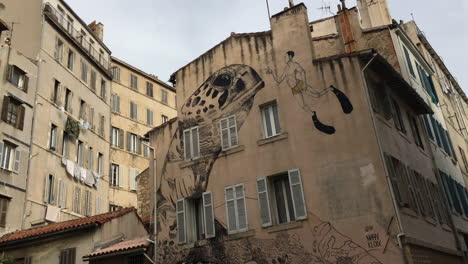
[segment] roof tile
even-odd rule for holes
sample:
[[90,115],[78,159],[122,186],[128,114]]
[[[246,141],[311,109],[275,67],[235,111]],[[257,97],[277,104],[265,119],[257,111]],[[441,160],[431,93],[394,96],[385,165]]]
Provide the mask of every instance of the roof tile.
[[99,256],[117,252],[126,251],[126,250],[140,248],[149,246],[148,236],[144,236],[131,240],[123,241],[119,243],[115,244],[103,249],[99,250],[96,251],[84,256],[86,258]]

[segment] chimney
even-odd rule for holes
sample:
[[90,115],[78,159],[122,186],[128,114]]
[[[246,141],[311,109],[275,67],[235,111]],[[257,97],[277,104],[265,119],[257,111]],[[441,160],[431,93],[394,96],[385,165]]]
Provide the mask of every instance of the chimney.
[[337,9],[339,10],[337,14],[338,20],[339,29],[340,31],[345,51],[345,53],[350,53],[354,51],[356,51],[357,47],[356,46],[356,41],[353,32],[353,27],[351,23],[351,21],[352,15],[350,10],[346,8],[345,1],[346,0],[341,0],[342,4],[341,8]]
[[372,28],[392,24],[392,19],[388,7],[387,0],[357,0],[358,7],[361,17],[361,25],[363,29]]
[[293,0],[289,0],[289,4],[290,8],[294,7],[294,1]]
[[87,26],[95,33],[99,40],[103,41],[104,27],[105,26],[101,23],[96,23],[96,21],[93,21],[92,23]]

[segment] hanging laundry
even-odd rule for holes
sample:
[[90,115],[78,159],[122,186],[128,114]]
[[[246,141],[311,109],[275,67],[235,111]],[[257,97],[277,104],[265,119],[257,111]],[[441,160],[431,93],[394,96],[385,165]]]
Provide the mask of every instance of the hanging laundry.
[[74,177],[78,180],[80,179],[81,171],[81,170],[80,166],[76,165],[75,166],[74,173]]
[[72,161],[68,160],[66,160],[66,170],[70,177],[71,175],[72,179],[74,177],[75,169],[75,165]]
[[94,186],[95,182],[94,176],[93,175],[91,171],[89,170],[87,170],[86,173],[86,177],[85,184],[91,187]]
[[63,156],[62,159],[62,165],[67,166],[67,160],[65,156]]
[[86,182],[86,170],[85,168],[81,168],[81,175],[80,180],[82,183]]

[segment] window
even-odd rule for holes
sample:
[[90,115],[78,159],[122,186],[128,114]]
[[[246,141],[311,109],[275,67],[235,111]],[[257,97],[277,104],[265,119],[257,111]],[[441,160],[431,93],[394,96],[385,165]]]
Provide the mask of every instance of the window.
[[23,130],[24,121],[25,109],[21,102],[12,97],[6,96],[5,96],[3,101],[2,112],[2,120],[18,129]]
[[67,189],[65,181],[59,179],[58,184],[58,190],[57,203],[58,207],[62,208],[66,208],[66,201]]
[[153,126],[153,111],[149,109],[147,109],[147,125],[152,126]]
[[80,42],[84,47],[84,43],[86,42],[86,36],[87,36],[86,32],[82,29],[81,28],[79,39],[80,37]]
[[161,116],[162,122],[163,124],[167,122],[168,121],[168,117],[164,115]]
[[54,87],[53,91],[52,98],[51,97],[52,102],[58,105],[60,102],[60,97],[61,83],[59,81],[55,80],[54,83]]
[[71,34],[73,34],[73,19],[69,16],[67,16],[67,31]]
[[101,82],[101,92],[100,96],[104,101],[106,98],[106,81],[102,79]]
[[423,149],[424,149],[424,145],[421,137],[420,130],[417,118],[408,114],[408,117],[411,123],[412,132],[415,142],[415,144]]
[[26,73],[15,65],[10,65],[8,71],[8,81],[15,86],[24,91],[27,92],[28,88],[29,79]]
[[86,120],[86,110],[87,106],[85,101],[84,100],[80,100],[80,107],[79,118],[83,120]]
[[7,198],[3,196],[0,196],[0,227],[6,228],[6,219],[8,208],[8,204],[9,206],[10,199]]
[[185,160],[189,160],[198,158],[200,157],[199,144],[199,140],[198,127],[194,127],[183,131],[185,132],[183,133],[184,137],[184,152]]
[[71,114],[72,97],[72,93],[67,87],[65,90],[65,103],[64,107],[65,111],[70,112]]
[[130,87],[134,89],[138,89],[138,80],[137,76],[136,76],[132,74],[130,75],[131,79]]
[[139,173],[137,169],[135,168],[130,168],[130,190],[135,191],[136,191],[137,187],[136,185],[137,181],[136,183],[136,178]]
[[98,153],[98,158],[97,162],[98,166],[97,167],[97,171],[98,175],[102,176],[103,174],[103,155],[102,153]]
[[237,133],[236,120],[235,116],[231,116],[220,120],[220,131],[221,135],[222,149],[225,150],[229,149],[238,145],[238,137]]
[[150,155],[150,144],[148,139],[141,139],[143,149],[143,153],[144,157],[148,158]]
[[59,12],[58,15],[58,19],[61,25],[65,24],[64,23],[65,13],[64,9],[60,6],[58,4],[57,8]]
[[139,254],[141,255],[128,256],[127,264],[143,264],[145,263],[145,259],[144,255],[143,255]]
[[95,126],[94,125],[94,115],[95,109],[92,107],[90,107],[89,110],[89,129],[94,130]]
[[96,89],[97,75],[95,71],[91,71],[90,78],[90,87],[94,92]]
[[215,235],[213,205],[212,194],[211,192],[204,192],[201,197],[186,199],[181,199],[176,202],[177,233],[178,241],[180,244],[187,243],[209,238],[215,237]]
[[280,134],[281,132],[278,115],[277,105],[276,103],[272,103],[261,107],[262,118],[263,122],[263,132],[264,138],[267,138],[275,136]]
[[119,147],[121,146],[120,140],[121,138],[120,133],[120,129],[115,127],[112,127],[112,138],[111,140],[112,146]]
[[100,115],[100,120],[99,120],[100,122],[99,135],[103,137],[106,135],[104,134],[105,128],[105,117],[102,115]]
[[84,146],[83,142],[79,141],[78,140],[77,149],[76,158],[77,164],[80,166],[84,164],[82,164],[83,162],[83,144]]
[[153,97],[153,83],[147,82],[146,85],[146,95],[152,97]]
[[93,39],[90,38],[89,41],[89,53],[94,54],[93,49],[94,51],[93,45],[94,47],[94,43],[95,43]]
[[118,211],[122,209],[122,206],[115,205],[111,204],[109,204],[109,212],[113,212]]
[[90,146],[88,149],[88,153],[87,151],[88,156],[87,157],[87,161],[88,169],[93,170],[93,148]]
[[307,218],[307,210],[305,204],[302,182],[299,169],[294,169],[285,174],[257,179],[257,189],[261,220],[263,227],[269,226],[273,224],[280,224],[298,220],[302,220]]
[[52,175],[47,175],[46,178],[44,190],[44,202],[48,204],[54,205],[55,203],[55,177]]
[[118,81],[120,81],[120,68],[116,66],[112,68],[112,72],[113,80]]
[[85,193],[85,208],[84,215],[87,216],[91,216],[92,214],[92,192],[88,190],[86,190]]
[[116,113],[120,113],[120,96],[119,96],[116,94],[112,94],[112,111]]
[[17,173],[19,172],[21,157],[21,152],[16,145],[6,141],[2,142],[0,142],[0,168]]
[[137,104],[133,102],[130,102],[130,118],[133,120],[137,120]]
[[72,248],[68,249],[65,249],[60,251],[60,260],[59,264],[75,264],[76,254],[76,248]]
[[168,95],[167,91],[162,89],[161,92],[161,102],[165,104],[169,103],[168,102]]
[[416,78],[415,72],[414,69],[409,52],[407,48],[403,46],[403,48],[405,56],[407,63],[407,65],[411,75],[415,78]]
[[85,82],[86,84],[87,80],[88,67],[87,65],[82,59],[81,61],[81,80]]
[[421,82],[423,87],[428,93],[431,97],[433,103],[437,105],[439,103],[439,99],[437,95],[431,75],[428,74],[423,68],[423,67],[418,64],[416,64],[416,67],[418,71]]
[[69,50],[68,53],[67,59],[68,57],[67,64],[67,68],[71,71],[73,71],[74,63],[74,56],[75,56],[73,51],[71,50]]
[[99,49],[99,63],[102,64],[103,64],[103,60],[104,54],[103,50]]
[[369,94],[371,102],[372,107],[375,112],[381,114],[386,120],[390,120],[392,116],[392,109],[390,97],[388,94],[388,85],[382,79],[377,76],[368,76],[366,77],[368,84]]
[[74,197],[72,206],[73,212],[80,214],[81,210],[81,188],[79,186],[75,186],[74,191]]
[[385,161],[388,172],[391,182],[396,201],[401,207],[406,207],[418,210],[416,209],[416,203],[414,195],[410,196],[409,192],[412,192],[411,188],[411,182],[412,181],[408,182],[409,176],[408,176],[406,167],[400,161],[389,155],[385,153]]
[[70,139],[69,135],[65,132],[63,132],[62,152],[62,154],[63,159],[68,159],[69,155],[69,149]]
[[58,129],[56,125],[52,124],[51,126],[49,142],[49,149],[53,151],[55,151],[57,150],[58,134]]
[[246,205],[244,187],[243,183],[235,186],[225,187],[225,200],[227,219],[228,233],[231,234],[246,231],[248,230],[247,212]]
[[136,134],[131,133],[127,132],[127,145],[128,143],[127,149],[128,151],[133,153],[137,153],[138,137]]
[[462,158],[463,163],[464,167],[464,171],[467,172],[468,172],[468,161],[465,154],[464,150],[460,147],[459,146],[459,151]]
[[55,53],[55,57],[58,62],[62,63],[63,55],[63,50],[64,44],[63,46],[63,41],[59,39],[57,39]]
[[394,99],[391,99],[393,108],[393,120],[396,128],[401,131],[401,132],[406,133],[406,130],[404,122],[399,105]]
[[120,169],[119,165],[115,164],[111,164],[111,177],[110,182],[109,182],[111,186],[118,186],[119,184],[120,173]]

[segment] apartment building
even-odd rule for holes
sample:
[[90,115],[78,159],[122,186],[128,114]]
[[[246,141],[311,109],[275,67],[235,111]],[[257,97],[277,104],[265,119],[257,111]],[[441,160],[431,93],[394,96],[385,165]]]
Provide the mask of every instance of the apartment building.
[[110,211],[122,207],[137,206],[137,184],[136,177],[149,167],[149,159],[152,152],[149,147],[149,141],[144,135],[154,127],[163,124],[176,115],[175,104],[175,92],[174,88],[163,82],[153,75],[148,74],[112,56],[112,66],[113,78],[111,100],[111,126],[110,141],[111,145],[110,156],[110,164],[109,197]]
[[[111,73],[110,68],[110,51],[103,42],[103,25],[94,23],[87,25],[63,0],[31,1],[5,1],[4,20],[16,22],[11,42],[13,47],[37,64],[37,78],[34,96],[31,100],[34,107],[32,127],[27,127],[31,138],[29,163],[25,162],[21,167],[28,171],[28,181],[26,187],[26,204],[18,208],[24,209],[23,216],[14,220],[22,223],[21,228],[26,228],[107,212],[108,208],[109,150]],[[7,215],[19,209],[7,210]]]
[[[358,1],[360,19],[357,8],[348,9],[343,0],[337,16],[309,23],[306,6],[299,4],[271,17],[271,31],[233,35],[173,74],[171,78],[177,91],[177,118],[149,132],[151,145],[157,146],[155,174],[149,179],[157,185],[158,257],[163,263],[310,263],[463,263],[465,244],[456,217],[463,218],[461,214],[450,209],[455,197],[462,208],[464,189],[442,174],[441,170],[457,175],[455,143],[463,149],[462,143],[452,139],[439,103],[432,65],[422,57],[417,43],[402,41],[411,35],[391,20],[386,1]],[[409,66],[408,56],[413,66],[414,77]]]
[[0,21],[0,92],[2,107],[0,126],[1,135],[0,136],[0,234],[10,232],[21,228],[21,221],[17,221],[23,217],[23,211],[16,208],[23,208],[25,204],[28,169],[31,143],[31,130],[34,106],[37,76],[37,61],[31,60],[20,53],[11,43],[13,24],[9,22]]

